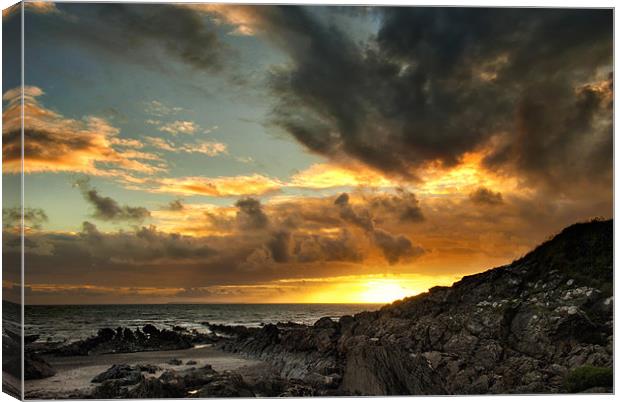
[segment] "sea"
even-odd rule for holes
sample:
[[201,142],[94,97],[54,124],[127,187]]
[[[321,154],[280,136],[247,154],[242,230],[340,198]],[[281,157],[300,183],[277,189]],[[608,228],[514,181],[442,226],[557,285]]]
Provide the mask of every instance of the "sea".
[[25,335],[39,335],[39,342],[70,342],[86,338],[97,333],[100,328],[108,327],[112,328],[123,327],[137,328],[149,323],[161,329],[177,326],[206,333],[210,331],[204,323],[234,325],[241,325],[249,327],[259,327],[268,323],[289,322],[304,324],[312,324],[322,317],[337,319],[344,315],[351,315],[364,311],[373,311],[380,308],[381,304],[171,304],[159,305],[150,304],[146,305],[67,305],[41,306],[29,305],[25,307]]

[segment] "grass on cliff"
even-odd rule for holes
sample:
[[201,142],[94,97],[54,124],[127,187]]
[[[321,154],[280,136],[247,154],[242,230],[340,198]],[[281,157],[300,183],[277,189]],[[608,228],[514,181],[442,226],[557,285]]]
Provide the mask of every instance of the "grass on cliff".
[[532,261],[538,263],[540,268],[549,270],[557,269],[583,285],[594,287],[601,290],[605,296],[611,296],[613,292],[613,221],[596,219],[589,222],[575,224],[566,228],[553,238],[545,242],[521,259],[521,261]]
[[613,371],[611,368],[587,366],[582,366],[571,371],[567,376],[564,383],[566,390],[570,393],[575,393],[587,390],[587,389],[595,387],[604,387],[609,388],[613,386]]

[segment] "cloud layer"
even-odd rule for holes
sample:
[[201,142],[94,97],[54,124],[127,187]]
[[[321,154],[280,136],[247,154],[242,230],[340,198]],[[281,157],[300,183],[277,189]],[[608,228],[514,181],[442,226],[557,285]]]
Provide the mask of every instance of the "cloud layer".
[[81,192],[85,201],[91,205],[94,209],[93,217],[103,221],[131,221],[140,222],[149,217],[150,213],[145,207],[133,207],[125,205],[121,206],[117,201],[109,197],[101,196],[97,190],[91,186],[88,180],[77,180],[75,184]]
[[[87,116],[80,120],[68,118],[46,107],[37,99],[45,94],[39,87],[29,86],[24,88],[24,169],[25,173],[50,172],[77,172],[100,176],[113,176],[125,173],[151,174],[165,171],[167,164],[156,154],[136,150],[128,143],[124,143],[118,136],[119,130],[108,123],[105,119],[94,116]],[[18,173],[21,169],[21,94],[18,88],[7,91],[3,96],[6,107],[3,112],[3,171],[9,173]]]
[[566,176],[585,186],[595,171],[599,172],[595,181],[609,185],[612,164],[611,139],[611,102],[612,13],[608,10],[484,9],[448,8],[373,8],[381,23],[375,38],[362,46],[343,30],[320,19],[306,8],[283,7],[249,7],[245,9],[254,19],[243,19],[262,27],[265,35],[290,56],[292,67],[276,71],[272,77],[272,90],[279,101],[274,109],[273,121],[310,150],[335,160],[353,158],[390,175],[414,179],[419,168],[430,162],[438,162],[446,166],[457,164],[465,153],[487,148],[485,166],[525,177],[534,185],[543,185],[567,192],[573,189]]

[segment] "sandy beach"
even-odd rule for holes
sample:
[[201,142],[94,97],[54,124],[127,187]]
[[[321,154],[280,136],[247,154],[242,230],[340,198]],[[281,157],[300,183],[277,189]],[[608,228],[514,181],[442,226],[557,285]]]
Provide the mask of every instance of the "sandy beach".
[[[199,346],[189,349],[179,350],[96,355],[90,356],[48,357],[48,361],[57,373],[53,377],[37,380],[29,380],[25,382],[25,393],[27,399],[52,398],[56,395],[59,397],[94,387],[96,384],[91,383],[92,378],[104,371],[114,364],[149,364],[158,366],[163,370],[171,368],[177,370],[192,367],[201,367],[209,363],[216,371],[234,370],[252,367],[261,364],[261,362],[244,358],[238,355],[221,351],[209,346]],[[182,365],[172,365],[167,363],[172,359],[178,359],[182,361]],[[189,366],[185,364],[192,359],[197,365]],[[159,375],[162,371],[158,371],[155,375]]]

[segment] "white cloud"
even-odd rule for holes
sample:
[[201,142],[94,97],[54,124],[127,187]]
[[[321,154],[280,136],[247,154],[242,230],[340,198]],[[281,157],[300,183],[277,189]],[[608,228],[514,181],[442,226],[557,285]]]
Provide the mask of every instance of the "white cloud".
[[165,132],[172,135],[183,134],[193,134],[199,130],[200,126],[193,121],[183,120],[176,120],[176,121],[169,123],[163,125],[158,128],[160,131]]
[[145,110],[146,113],[152,116],[162,117],[178,113],[184,109],[180,107],[172,107],[168,106],[157,100],[152,101],[147,103]]
[[176,145],[168,140],[157,137],[145,137],[147,143],[152,146],[161,150],[177,153],[199,153],[214,157],[220,154],[227,154],[228,152],[226,144],[214,141],[207,141],[197,142],[192,144]]

